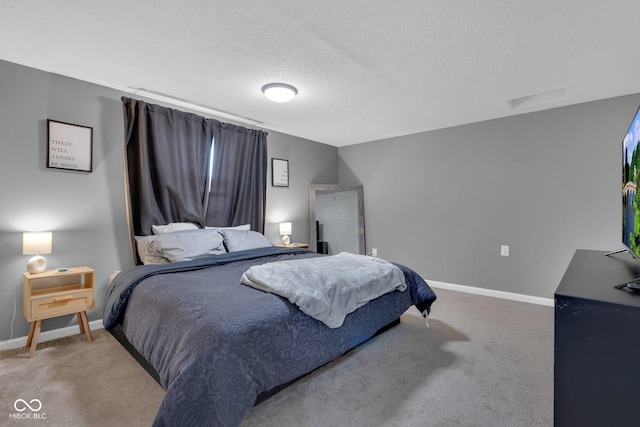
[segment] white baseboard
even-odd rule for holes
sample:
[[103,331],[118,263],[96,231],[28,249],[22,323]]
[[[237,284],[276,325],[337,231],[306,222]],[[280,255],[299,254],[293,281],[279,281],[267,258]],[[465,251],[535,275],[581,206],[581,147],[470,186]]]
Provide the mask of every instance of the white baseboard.
[[480,295],[504,299],[554,307],[554,299],[551,299],[520,294],[481,288],[436,281],[426,280],[427,283],[434,288],[440,288],[463,292]]
[[[49,341],[55,339],[79,334],[79,329],[78,325],[72,325],[67,327],[47,331],[43,331],[39,334],[38,341],[39,343]],[[21,348],[26,346],[27,336],[24,336],[4,341],[0,341],[0,351]],[[89,326],[92,331],[104,328],[102,319],[89,322]]]

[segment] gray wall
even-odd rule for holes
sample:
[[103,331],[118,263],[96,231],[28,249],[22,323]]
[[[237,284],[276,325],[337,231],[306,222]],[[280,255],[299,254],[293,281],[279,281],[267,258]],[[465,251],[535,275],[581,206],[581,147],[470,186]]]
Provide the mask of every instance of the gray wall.
[[[340,148],[339,178],[341,184],[363,184],[364,191],[367,251],[375,247],[381,257],[411,266],[426,279],[548,298],[552,297],[576,248],[610,250],[621,248],[620,229],[621,142],[640,102],[640,94],[505,118]],[[500,244],[510,245],[510,257],[500,257]]]
[[271,158],[289,159],[289,187],[271,187],[271,171],[269,171],[267,196],[267,211],[265,229],[265,234],[273,243],[280,244],[281,240],[278,224],[282,222],[292,222],[292,229],[291,242],[308,243],[310,238],[309,233],[309,184],[338,183],[338,148],[287,135],[269,131],[268,141],[269,147],[269,169],[271,165]]
[[[22,314],[21,274],[29,257],[22,255],[22,231],[41,229],[53,231],[53,253],[47,256],[49,267],[88,265],[96,269],[97,308],[89,312],[89,320],[101,319],[108,276],[115,269],[132,267],[125,213],[123,123],[120,97],[126,93],[6,62],[0,62],[0,182],[0,341],[23,336],[28,333],[28,325]],[[268,182],[266,235],[271,241],[278,242],[277,222],[284,220],[293,222],[293,239],[308,242],[308,185],[313,182],[338,182],[337,148],[270,131],[268,138],[269,156],[290,160],[290,188],[271,188],[271,177]],[[45,168],[46,118],[94,127],[94,172],[86,173],[49,169]],[[43,321],[43,331],[75,324],[74,315]],[[16,309],[12,336],[11,327],[15,304]]]
[[[367,248],[377,247],[379,256],[411,266],[427,279],[551,298],[576,248],[607,250],[620,248],[620,143],[640,101],[639,94],[352,146],[336,148],[276,132],[269,132],[269,157],[289,159],[290,187],[267,187],[266,235],[272,242],[279,242],[277,222],[293,222],[292,241],[309,242],[308,185],[312,183],[362,184],[364,188]],[[124,196],[123,124],[120,97],[127,93],[0,61],[0,198],[0,341],[9,339],[15,303],[13,338],[27,335],[28,327],[21,310],[21,274],[29,257],[21,255],[21,232],[40,228],[54,231],[53,253],[47,256],[50,267],[88,265],[97,270],[97,308],[89,313],[90,320],[101,319],[107,276],[115,269],[129,268],[132,264],[127,235]],[[46,118],[94,127],[94,172],[89,174],[45,168]],[[43,331],[76,323],[73,315],[44,321]],[[500,257],[500,244],[511,245],[510,257]]]

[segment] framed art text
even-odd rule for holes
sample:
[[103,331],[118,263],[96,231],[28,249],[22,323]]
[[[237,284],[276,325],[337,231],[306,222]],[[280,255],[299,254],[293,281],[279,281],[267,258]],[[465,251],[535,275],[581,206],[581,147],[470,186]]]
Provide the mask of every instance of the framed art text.
[[272,158],[272,186],[277,187],[289,187],[288,166],[288,160]]
[[51,168],[73,170],[79,171],[92,172],[92,160],[93,128],[85,126],[71,124],[47,119],[47,167]]

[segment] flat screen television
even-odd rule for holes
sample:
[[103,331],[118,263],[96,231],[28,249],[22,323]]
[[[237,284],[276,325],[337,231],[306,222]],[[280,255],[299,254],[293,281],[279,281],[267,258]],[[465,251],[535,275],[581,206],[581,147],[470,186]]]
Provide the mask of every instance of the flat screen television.
[[[622,219],[621,224],[622,234],[621,238],[624,249],[606,253],[607,256],[622,252],[629,252],[636,260],[640,260],[640,195],[637,190],[640,177],[640,109],[639,107],[622,141],[622,169],[621,192]],[[640,277],[629,282],[614,286],[619,289],[628,289],[640,293]]]
[[637,193],[638,182],[640,178],[640,108],[639,108],[630,125],[622,142],[622,184],[621,188],[622,194],[622,242],[625,248],[635,257],[640,259],[640,194]]

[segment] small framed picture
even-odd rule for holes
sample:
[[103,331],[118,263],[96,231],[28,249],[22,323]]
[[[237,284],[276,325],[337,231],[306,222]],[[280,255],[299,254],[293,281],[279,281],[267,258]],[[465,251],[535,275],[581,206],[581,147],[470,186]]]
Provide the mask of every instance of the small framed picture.
[[71,124],[47,119],[47,167],[50,168],[92,172],[92,160],[93,128],[85,126]]
[[277,187],[289,187],[288,166],[288,160],[272,158],[272,186]]

